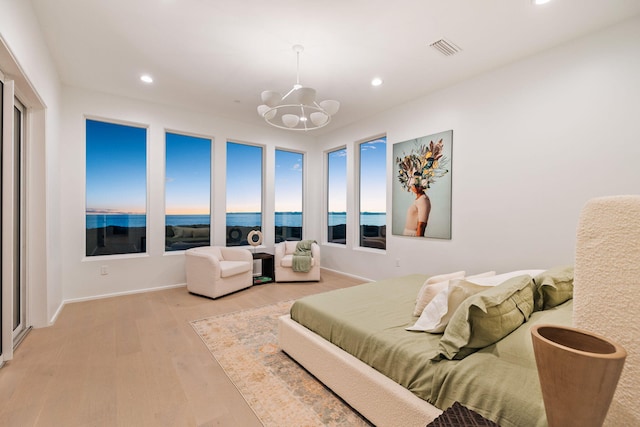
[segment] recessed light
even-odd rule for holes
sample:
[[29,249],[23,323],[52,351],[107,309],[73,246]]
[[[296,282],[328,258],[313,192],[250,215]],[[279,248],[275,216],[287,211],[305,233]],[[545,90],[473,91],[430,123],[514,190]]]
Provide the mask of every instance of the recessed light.
[[153,82],[153,78],[149,75],[145,74],[140,77],[140,80],[146,83],[151,83]]
[[533,4],[538,5],[542,5],[547,3],[551,1],[552,0],[532,0]]
[[375,77],[377,78],[372,79],[371,84],[373,86],[379,86],[383,83],[382,79]]

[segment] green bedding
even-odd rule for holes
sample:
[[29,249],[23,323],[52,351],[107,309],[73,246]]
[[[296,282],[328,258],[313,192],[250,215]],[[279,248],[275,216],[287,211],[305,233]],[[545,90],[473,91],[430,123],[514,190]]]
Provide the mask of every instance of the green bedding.
[[416,320],[412,313],[418,291],[428,276],[411,275],[305,297],[295,302],[291,309],[291,318],[351,354],[408,389],[419,397],[442,409],[446,409],[457,401],[506,427],[513,426],[546,426],[546,422],[529,331],[534,323],[571,324],[572,300],[553,309],[533,313],[529,321],[500,341],[460,360],[431,360],[437,349],[441,334],[406,331]]

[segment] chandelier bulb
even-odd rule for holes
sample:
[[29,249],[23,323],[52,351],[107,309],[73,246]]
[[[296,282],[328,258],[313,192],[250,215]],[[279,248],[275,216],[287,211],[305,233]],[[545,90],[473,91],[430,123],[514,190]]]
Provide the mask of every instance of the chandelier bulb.
[[300,119],[297,115],[291,114],[284,114],[282,117],[282,121],[286,127],[291,128],[293,128],[297,126],[300,120]]

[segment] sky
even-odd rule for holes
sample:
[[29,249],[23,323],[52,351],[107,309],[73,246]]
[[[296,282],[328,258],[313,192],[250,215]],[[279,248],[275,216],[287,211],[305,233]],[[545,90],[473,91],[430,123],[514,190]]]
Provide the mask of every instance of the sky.
[[339,149],[328,153],[328,212],[346,212],[346,204],[347,200],[346,191],[347,190],[346,179],[347,154],[346,149]]
[[303,154],[295,152],[280,150],[275,150],[275,212],[302,212],[303,190]]
[[386,212],[386,136],[375,140],[360,144],[360,212]]
[[111,212],[122,213],[146,213],[146,128],[135,127],[90,120],[86,120],[86,206],[87,212],[107,213]]
[[166,133],[166,187],[165,203],[167,215],[206,215],[210,214],[211,175],[211,140],[209,139],[170,133]]
[[[91,120],[86,120],[86,205],[87,213],[146,213],[146,128],[128,126]],[[210,209],[211,139],[166,133],[166,214],[171,215],[183,215],[190,214],[209,215]],[[262,202],[263,147],[227,142],[227,190],[226,194],[227,212],[261,212]],[[366,212],[384,212],[386,204],[386,137],[360,144],[361,172],[361,211]],[[304,154],[276,149],[275,182],[275,208],[277,212],[302,212]],[[329,212],[346,212],[346,150],[342,149],[329,153]]]
[[232,142],[227,142],[226,198],[226,212],[262,212],[262,167],[263,149],[262,147],[243,144]]
[[[359,170],[360,192],[360,211],[365,212],[386,212],[386,136],[359,145],[361,166]],[[347,188],[346,182],[347,154],[345,148],[328,153],[328,166],[329,170],[328,183],[328,212],[345,212],[347,200],[346,192]]]
[[[137,127],[87,120],[86,125],[87,142],[86,147],[87,213],[132,213],[143,214],[146,210],[146,129]],[[209,214],[210,202],[211,140],[202,138],[166,133],[166,213],[171,215],[180,214]]]

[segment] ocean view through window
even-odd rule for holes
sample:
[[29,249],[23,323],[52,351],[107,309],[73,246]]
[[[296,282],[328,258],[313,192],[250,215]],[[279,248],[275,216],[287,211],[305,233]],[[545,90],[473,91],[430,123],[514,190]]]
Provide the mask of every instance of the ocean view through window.
[[359,144],[359,182],[360,186],[359,197],[359,218],[360,246],[369,248],[386,249],[386,136]]
[[203,138],[167,132],[165,143],[166,170],[165,175],[165,251],[185,250],[193,247],[210,245],[210,210],[211,178],[211,140]]
[[262,230],[262,193],[263,171],[263,147],[227,141],[226,181],[226,246],[233,246],[248,245],[247,236],[251,230]]
[[275,230],[275,243],[287,240],[302,240],[302,224],[303,217],[302,213],[303,199],[303,163],[304,155],[300,153],[276,149],[275,152]]
[[86,256],[122,254],[146,252],[146,144],[147,128],[131,126],[86,119],[86,225]]
[[346,207],[347,197],[346,193],[347,185],[346,177],[347,155],[346,148],[341,148],[327,153],[327,239],[329,243],[346,244]]

